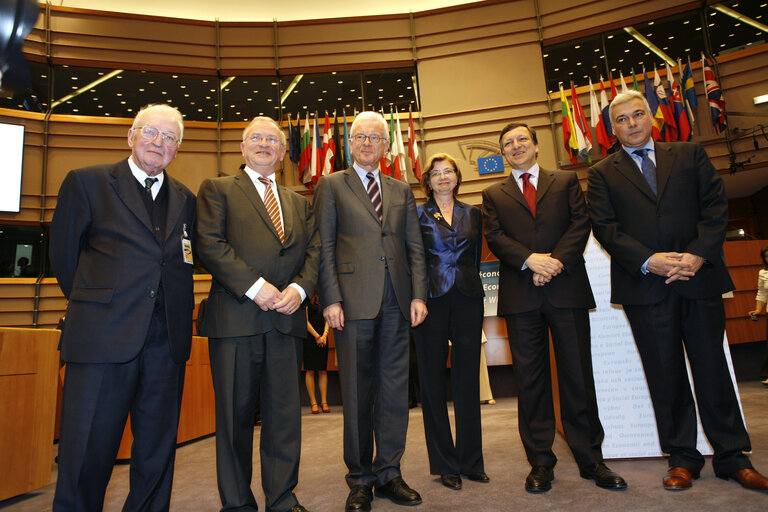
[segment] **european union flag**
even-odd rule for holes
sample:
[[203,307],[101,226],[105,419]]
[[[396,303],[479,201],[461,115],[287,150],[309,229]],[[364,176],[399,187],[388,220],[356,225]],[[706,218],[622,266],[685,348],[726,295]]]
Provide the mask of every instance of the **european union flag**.
[[479,174],[485,174],[498,173],[503,172],[504,168],[503,158],[500,154],[496,156],[478,158],[477,162],[478,164],[478,170]]

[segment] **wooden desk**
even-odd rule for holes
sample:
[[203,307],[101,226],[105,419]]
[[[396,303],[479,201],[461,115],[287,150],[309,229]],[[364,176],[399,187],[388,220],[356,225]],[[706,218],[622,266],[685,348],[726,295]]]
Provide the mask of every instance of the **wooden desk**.
[[50,484],[53,461],[53,436],[56,407],[57,381],[59,365],[58,343],[59,331],[51,329],[30,329],[0,328],[0,501]]

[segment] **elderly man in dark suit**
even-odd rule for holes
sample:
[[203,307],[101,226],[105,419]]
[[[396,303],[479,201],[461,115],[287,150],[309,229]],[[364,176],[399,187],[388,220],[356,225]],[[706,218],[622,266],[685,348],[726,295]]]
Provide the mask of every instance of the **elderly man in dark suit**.
[[[400,460],[405,448],[408,414],[409,327],[421,324],[427,313],[426,303],[427,291],[424,252],[414,197],[408,185],[379,172],[379,163],[389,146],[387,126],[382,116],[374,112],[363,112],[356,117],[351,128],[351,152],[354,159],[354,167],[321,178],[317,188],[315,202],[322,246],[318,292],[325,318],[335,331],[344,413],[344,456],[348,471],[346,478],[350,491],[346,504],[346,511],[370,510],[374,485],[378,496],[386,497],[400,505],[418,505],[422,498],[403,481],[400,471]],[[376,458],[372,457],[376,440]]]
[[256,402],[260,396],[262,422],[260,448],[262,485],[266,498],[266,510],[274,512],[299,512],[307,510],[299,504],[293,490],[297,486],[300,451],[300,412],[299,377],[302,360],[302,345],[306,332],[305,299],[313,294],[317,279],[319,244],[312,211],[305,197],[275,183],[275,171],[286,153],[286,136],[271,118],[257,117],[244,129],[241,150],[247,166],[239,174],[203,181],[198,194],[199,214],[196,229],[198,256],[213,278],[200,333],[209,337],[209,349],[216,404],[216,453],[218,484],[223,510],[258,510],[251,488],[253,441],[253,421]]
[[190,352],[193,304],[192,255],[192,233],[195,215],[195,196],[182,184],[163,171],[175,156],[183,135],[183,120],[178,110],[166,105],[151,105],[139,111],[127,135],[132,156],[114,164],[91,166],[70,172],[62,183],[50,230],[50,259],[59,284],[69,302],[60,345],[62,359],[66,364],[59,449],[59,466],[53,511],[100,511],[129,411],[134,439],[131,455],[130,490],[124,506],[125,510],[168,510],[171,492],[178,422],[186,362]]
[[754,470],[745,452],[750,450],[750,442],[742,419],[723,350],[725,320],[721,294],[734,288],[725,265],[722,249],[728,221],[728,207],[723,182],[700,145],[691,143],[664,143],[651,140],[652,118],[646,99],[636,91],[619,94],[611,103],[610,114],[614,132],[624,148],[591,167],[588,174],[588,198],[595,236],[611,256],[611,301],[622,305],[628,318],[644,368],[654,408],[662,452],[669,454],[669,468],[663,480],[666,490],[690,489],[692,479],[698,478],[705,461],[696,447],[697,428],[696,409],[687,375],[684,350],[688,357],[704,431],[714,449],[713,468],[718,477],[735,479],[747,488],[768,490],[768,480]]
[[502,130],[499,141],[502,152],[512,168],[509,179],[483,190],[484,231],[490,249],[500,261],[498,314],[505,318],[519,396],[518,409],[519,430],[531,469],[525,483],[527,492],[538,493],[550,490],[557,459],[552,450],[555,428],[550,372],[549,332],[554,346],[561,401],[561,416],[566,440],[573,453],[583,478],[592,479],[601,488],[626,489],[626,482],[604,465],[601,448],[604,435],[598,412],[592,369],[588,310],[595,306],[582,255],[591,230],[584,197],[575,172],[542,170],[537,163],[538,144],[535,131],[523,123],[511,123]]

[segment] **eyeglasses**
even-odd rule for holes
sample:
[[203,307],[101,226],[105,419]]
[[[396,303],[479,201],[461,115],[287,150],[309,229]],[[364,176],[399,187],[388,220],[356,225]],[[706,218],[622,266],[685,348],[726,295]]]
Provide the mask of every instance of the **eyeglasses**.
[[251,134],[246,138],[250,141],[257,144],[263,141],[272,146],[275,146],[282,141],[277,137],[270,135],[267,136],[259,134]]
[[455,170],[451,169],[446,169],[444,170],[431,170],[429,174],[431,178],[432,177],[436,177],[449,176],[455,173]]
[[148,125],[140,127],[140,134],[143,139],[153,141],[157,138],[158,134],[161,134],[162,143],[167,146],[178,146],[180,143],[179,137],[170,132],[161,132],[157,129]]
[[616,118],[615,121],[616,124],[623,125],[627,124],[629,122],[630,118],[637,122],[639,122],[646,117],[647,113],[645,110],[636,110],[636,111],[627,116],[628,115],[621,115]]
[[353,140],[360,144],[364,143],[367,138],[372,144],[377,144],[387,139],[377,135],[372,135],[358,134],[351,136]]

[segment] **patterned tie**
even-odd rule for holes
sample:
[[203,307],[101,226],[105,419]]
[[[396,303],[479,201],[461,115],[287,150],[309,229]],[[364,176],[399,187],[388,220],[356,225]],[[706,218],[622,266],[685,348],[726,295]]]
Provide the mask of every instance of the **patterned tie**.
[[265,185],[264,199],[264,203],[268,213],[280,239],[281,243],[284,243],[285,239],[283,228],[280,217],[279,207],[276,199],[273,193],[270,179],[263,177],[259,177],[258,180]]
[[158,178],[152,177],[148,177],[144,180],[145,182],[145,189],[150,195],[151,197],[152,193],[151,191],[153,184],[159,181],[159,179]]
[[648,149],[638,149],[633,152],[634,154],[640,156],[642,160],[641,165],[642,174],[656,197],[657,193],[657,180],[656,167],[652,160],[648,157]]
[[372,172],[368,172],[366,175],[369,181],[367,187],[367,192],[369,196],[374,208],[377,212],[379,221],[382,222],[382,210],[380,190],[378,185]]
[[531,176],[531,174],[527,172],[522,174],[523,186],[523,193],[525,198],[534,219],[536,215],[536,190],[529,180]]

